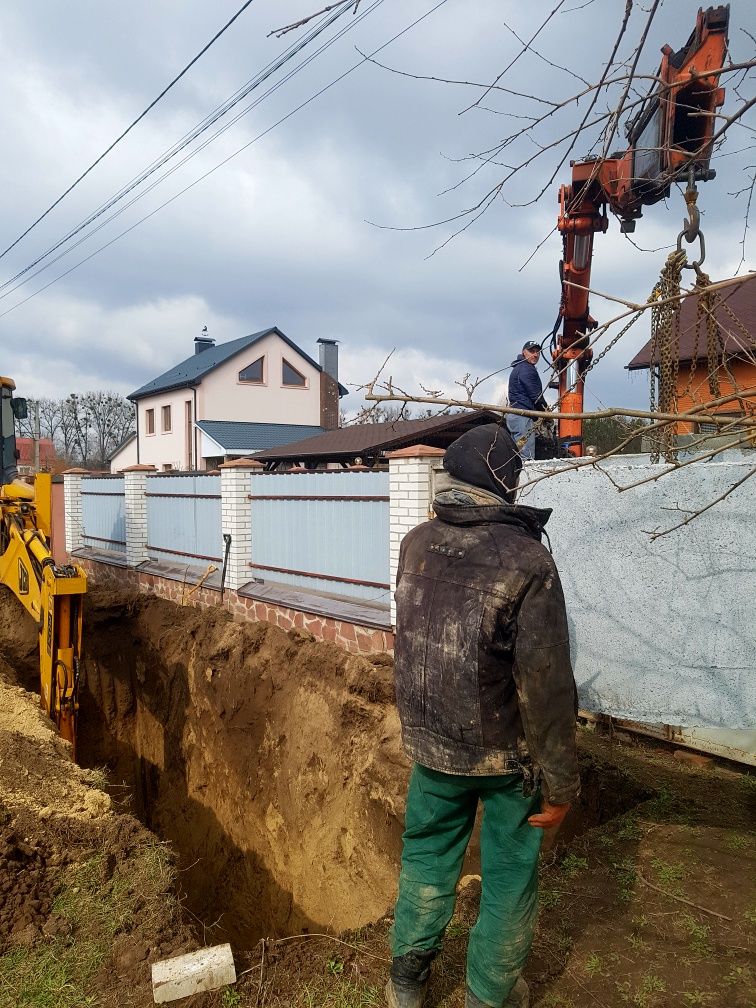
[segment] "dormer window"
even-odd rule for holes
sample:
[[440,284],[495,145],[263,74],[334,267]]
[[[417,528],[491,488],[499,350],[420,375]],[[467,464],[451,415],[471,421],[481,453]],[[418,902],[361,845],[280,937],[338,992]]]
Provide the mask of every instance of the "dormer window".
[[264,381],[264,357],[260,357],[252,363],[239,372],[239,382],[243,383],[262,384]]
[[306,377],[290,364],[286,359],[282,359],[282,382],[283,386],[305,388],[307,384]]

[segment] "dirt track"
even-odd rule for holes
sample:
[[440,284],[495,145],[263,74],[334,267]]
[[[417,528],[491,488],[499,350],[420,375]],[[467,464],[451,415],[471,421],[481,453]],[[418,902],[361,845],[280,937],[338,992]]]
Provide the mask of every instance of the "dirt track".
[[[171,950],[231,938],[243,977],[235,1004],[264,1008],[379,1005],[388,956],[387,937],[396,878],[407,763],[400,749],[389,659],[354,657],[302,634],[259,624],[234,624],[224,614],[202,612],[143,596],[127,597],[94,591],[87,602],[87,651],[79,755],[89,767],[108,766],[109,777],[72,766],[28,695],[0,682],[0,799],[8,808],[0,852],[0,886],[12,875],[12,913],[0,918],[0,940],[10,940],[10,955],[34,960],[48,933],[71,961],[93,942],[73,908],[83,898],[86,919],[99,919],[101,934],[84,989],[99,1005],[111,1005],[102,977],[126,977],[118,1004],[150,1005],[148,963]],[[557,848],[544,856],[541,921],[528,970],[536,1008],[696,1005],[749,1007],[756,1003],[748,955],[756,918],[751,888],[756,858],[748,803],[753,797],[752,778],[723,769],[683,767],[666,754],[581,733],[583,797]],[[429,1008],[459,1008],[463,1002],[464,948],[479,893],[474,880],[467,886],[438,965]],[[28,685],[34,670],[33,628],[0,599],[0,649]],[[170,865],[156,855],[156,840],[126,814],[128,809],[171,846],[189,915],[178,914]],[[138,871],[154,912],[123,882]],[[311,935],[354,928],[345,945]],[[13,1001],[8,994],[0,1007],[53,1005],[58,1001]],[[112,928],[108,921],[119,914],[127,923]],[[125,893],[117,912],[110,897]],[[474,850],[465,871],[476,871]]]

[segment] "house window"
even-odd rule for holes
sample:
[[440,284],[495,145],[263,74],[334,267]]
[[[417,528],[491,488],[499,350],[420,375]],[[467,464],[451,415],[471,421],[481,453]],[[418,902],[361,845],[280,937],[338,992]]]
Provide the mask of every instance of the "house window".
[[185,458],[186,469],[190,472],[193,468],[193,436],[192,413],[192,400],[185,400],[185,441],[186,445]]
[[307,386],[306,378],[285,359],[282,359],[282,385],[287,386],[298,387],[303,388]]
[[147,409],[145,414],[146,424],[146,434],[151,435],[155,433],[155,409]]
[[167,405],[162,407],[161,413],[162,417],[162,432],[171,432],[171,405]]
[[252,363],[239,372],[239,381],[243,383],[249,383],[262,384],[264,380],[264,357],[260,357]]

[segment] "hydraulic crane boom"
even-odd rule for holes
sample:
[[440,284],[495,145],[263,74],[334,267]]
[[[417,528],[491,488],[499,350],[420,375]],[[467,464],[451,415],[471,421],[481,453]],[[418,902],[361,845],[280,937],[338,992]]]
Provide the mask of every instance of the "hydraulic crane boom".
[[36,474],[34,488],[17,481],[15,419],[25,417],[26,401],[12,396],[16,386],[11,379],[0,377],[0,584],[8,587],[37,623],[39,643],[40,685],[41,706],[56,724],[61,736],[71,742],[75,753],[79,674],[82,634],[82,598],[86,591],[86,574],[76,565],[56,565],[50,551],[51,519],[51,476],[45,473]]
[[[590,334],[597,324],[589,312],[589,294],[594,234],[608,229],[607,207],[620,218],[622,232],[632,232],[643,208],[669,195],[672,182],[688,177],[693,194],[693,180],[707,181],[716,175],[709,167],[716,121],[715,112],[724,102],[724,90],[719,87],[719,77],[726,58],[729,5],[699,10],[695,30],[684,47],[677,54],[665,44],[657,82],[638,115],[627,125],[628,149],[608,158],[593,158],[572,162],[572,183],[560,187],[558,229],[563,237],[561,316],[561,334],[552,341],[552,357],[559,384],[559,408],[561,412],[582,413],[585,373],[591,362]],[[583,455],[582,420],[562,419],[559,423],[560,446],[576,457]],[[690,241],[699,235],[695,227],[691,232]]]

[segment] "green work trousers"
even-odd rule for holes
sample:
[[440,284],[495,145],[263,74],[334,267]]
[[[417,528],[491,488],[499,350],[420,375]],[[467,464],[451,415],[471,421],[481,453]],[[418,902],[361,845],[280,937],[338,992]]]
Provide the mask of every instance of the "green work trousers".
[[454,912],[456,892],[465,853],[473,828],[479,799],[484,804],[481,837],[482,892],[478,919],[469,935],[467,963],[467,986],[483,1004],[501,1008],[512,990],[530,950],[537,913],[537,865],[543,830],[528,825],[527,818],[540,808],[540,792],[524,797],[521,775],[465,776],[442,773],[414,764],[408,791],[399,891],[392,934],[392,956],[402,956],[411,951],[440,950],[445,930]]

